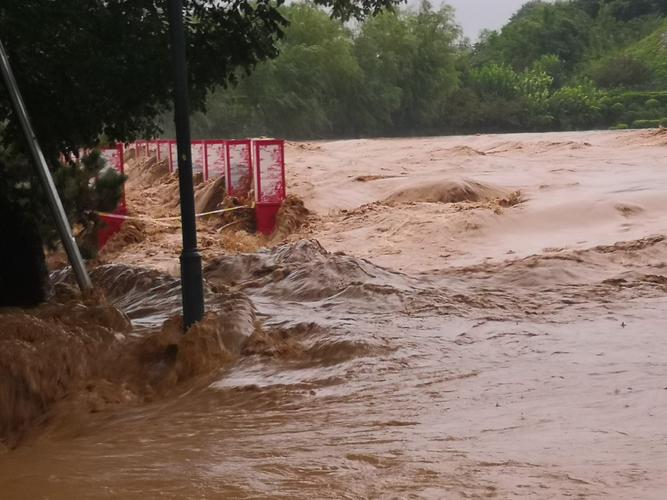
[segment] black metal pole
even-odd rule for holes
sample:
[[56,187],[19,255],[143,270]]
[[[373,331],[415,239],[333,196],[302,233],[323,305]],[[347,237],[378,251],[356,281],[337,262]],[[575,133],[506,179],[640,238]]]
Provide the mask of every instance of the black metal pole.
[[187,78],[187,69],[183,20],[183,0],[169,0],[169,20],[172,60],[174,75],[174,101],[180,199],[182,226],[183,249],[180,260],[184,329],[188,328],[203,318],[204,310],[204,301],[201,257],[197,247],[197,239],[192,169]]

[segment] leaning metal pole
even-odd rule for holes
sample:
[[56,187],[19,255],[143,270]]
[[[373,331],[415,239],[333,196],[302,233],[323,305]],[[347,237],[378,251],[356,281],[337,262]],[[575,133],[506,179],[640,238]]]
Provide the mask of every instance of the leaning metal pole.
[[203,318],[204,310],[202,267],[201,257],[197,247],[197,238],[192,168],[188,98],[187,91],[187,71],[183,17],[183,0],[169,0],[169,24],[174,81],[174,100],[180,198],[183,246],[181,257],[181,279],[183,310],[183,321],[185,330]]
[[27,141],[42,184],[46,193],[51,211],[56,223],[59,234],[75,274],[76,279],[81,290],[87,290],[92,289],[92,284],[77,245],[72,234],[68,220],[44,156],[33,129],[23,100],[12,71],[7,54],[3,45],[0,40],[0,66],[5,84]]

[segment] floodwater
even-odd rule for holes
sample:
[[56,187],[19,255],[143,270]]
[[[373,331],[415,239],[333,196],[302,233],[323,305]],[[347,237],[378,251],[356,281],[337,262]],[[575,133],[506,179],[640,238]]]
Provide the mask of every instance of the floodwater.
[[[667,241],[655,223],[614,243],[567,245],[535,252],[518,250],[504,257],[476,258],[477,247],[433,269],[434,259],[397,255],[404,272],[363,259],[350,237],[347,252],[329,251],[306,234],[273,249],[206,259],[208,318],[185,338],[178,333],[179,282],[166,272],[117,264],[101,265],[92,272],[94,281],[107,297],[78,298],[66,270],[55,274],[55,298],[35,311],[0,311],[1,338],[0,429],[8,450],[0,451],[0,497],[9,499],[134,498],[665,498],[667,464],[667,336]],[[633,197],[637,217],[657,221],[649,203],[642,208]],[[322,240],[336,242],[326,220]],[[504,208],[510,217],[521,217],[521,208]],[[645,183],[646,192],[654,199],[655,183]],[[320,216],[350,218],[349,212]],[[398,217],[394,204],[385,213]],[[413,202],[405,210],[420,208]]]

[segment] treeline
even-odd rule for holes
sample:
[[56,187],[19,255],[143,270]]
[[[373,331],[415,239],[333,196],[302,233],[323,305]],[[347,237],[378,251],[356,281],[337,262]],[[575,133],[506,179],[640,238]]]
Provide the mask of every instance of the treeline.
[[575,0],[554,2],[532,1],[523,6],[500,32],[485,32],[474,46],[462,37],[451,7],[435,9],[425,1],[418,10],[387,12],[356,25],[342,24],[311,4],[292,4],[281,11],[289,21],[277,58],[260,64],[250,75],[240,74],[236,85],[213,92],[207,100],[207,111],[193,116],[193,135],[200,137],[275,136],[291,138],[316,138],[405,135],[643,127],[667,124],[667,3],[663,0]]

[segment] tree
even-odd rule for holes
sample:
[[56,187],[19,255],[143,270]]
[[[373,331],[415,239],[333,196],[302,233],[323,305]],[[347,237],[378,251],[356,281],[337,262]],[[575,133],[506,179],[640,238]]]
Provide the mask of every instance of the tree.
[[412,66],[413,74],[411,81],[409,97],[403,104],[403,121],[411,123],[420,128],[430,128],[436,125],[446,112],[446,102],[459,83],[455,62],[454,42],[461,34],[460,28],[455,24],[453,9],[447,5],[435,11],[427,0],[423,0],[417,15],[411,18],[411,28],[416,40],[416,52]]
[[260,63],[250,77],[240,75],[238,85],[217,90],[208,98],[207,113],[196,116],[194,130],[201,136],[278,135],[295,138],[451,133],[490,131],[499,132],[614,125],[621,119],[631,122],[643,118],[659,119],[660,111],[640,109],[647,98],[620,114],[611,109],[615,99],[602,97],[589,81],[609,87],[630,86],[635,90],[657,89],[664,79],[661,64],[663,19],[654,14],[625,21],[615,18],[610,11],[616,0],[562,0],[555,2],[535,0],[524,4],[500,32],[486,31],[474,48],[461,38],[449,8],[434,9],[426,2],[419,8],[387,12],[359,23],[343,24],[326,16],[315,4],[292,5],[280,11],[291,22],[278,46],[280,57]]
[[365,124],[368,130],[377,133],[382,133],[393,129],[397,125],[396,120],[401,111],[405,90],[408,86],[411,75],[411,66],[415,51],[416,42],[402,13],[386,12],[364,23],[355,42],[355,53],[364,74],[364,108],[368,111],[369,123]]
[[[110,0],[103,2],[95,0],[6,0],[0,8],[0,31],[11,58],[19,85],[30,108],[37,134],[50,158],[59,151],[78,151],[79,147],[95,145],[102,133],[111,141],[131,139],[140,135],[153,135],[158,132],[154,118],[170,108],[171,96],[171,76],[167,25],[164,11],[165,1],[143,0]],[[278,11],[266,0],[251,4],[237,0],[224,9],[207,0],[186,1],[191,80],[190,94],[192,107],[201,108],[207,91],[214,85],[227,82],[239,66],[249,71],[258,61],[277,55],[276,43],[286,23]],[[16,142],[18,131],[4,95],[0,102],[0,121],[10,119],[5,138]]]
[[306,4],[296,4],[282,9],[281,12],[289,22],[279,46],[280,56],[260,64],[251,75],[241,78],[235,89],[218,89],[209,97],[206,114],[195,117],[196,133],[207,136],[216,134],[231,135],[266,135],[300,137],[324,137],[349,133],[350,117],[359,108],[351,105],[360,91],[361,71],[352,51],[352,35],[340,21],[332,19],[322,9]]
[[488,34],[476,48],[476,58],[479,63],[487,63],[491,62],[508,64],[518,71],[528,68],[543,55],[555,55],[567,67],[572,68],[584,55],[589,42],[589,34],[591,19],[587,13],[571,2],[560,2],[553,4],[537,1],[527,3],[515,14],[507,25],[503,27],[500,33]]
[[544,128],[552,121],[548,112],[547,103],[553,84],[553,78],[539,68],[517,72],[507,65],[490,64],[470,70],[466,78],[466,85],[474,90],[479,100],[479,106],[482,111],[480,121],[477,125],[478,129],[495,131],[500,130],[527,130]]
[[574,3],[591,17],[593,18],[597,17],[602,7],[602,0],[575,0]]
[[209,98],[206,113],[195,117],[195,132],[203,136],[218,134],[230,136],[245,135],[276,135],[299,138],[354,136],[420,131],[440,127],[448,97],[458,85],[455,39],[460,35],[449,8],[434,11],[427,2],[417,11],[385,12],[358,25],[356,31],[330,18],[317,6],[310,4],[295,4],[281,10],[289,24],[279,45],[280,55],[275,59],[261,63],[250,76],[241,78],[236,87],[216,90]]
[[[0,6],[0,32],[34,123],[34,128],[53,170],[62,168],[58,161],[59,153],[77,153],[81,147],[96,146],[104,136],[111,141],[128,141],[142,135],[152,136],[160,132],[155,118],[169,110],[172,90],[165,0],[4,0]],[[286,25],[277,3],[270,0],[243,1],[185,0],[190,77],[190,96],[193,109],[203,109],[207,93],[216,86],[228,84],[236,79],[239,71],[249,72],[257,63],[277,56],[279,40]],[[38,185],[24,166],[26,148],[4,87],[0,94],[1,142],[14,153],[2,166],[12,182],[4,186],[5,192],[0,194],[14,206],[18,205],[17,186],[25,184]],[[316,0],[335,16],[345,19],[353,17],[360,19],[392,5],[398,0]],[[19,208],[19,212],[46,213],[43,205]]]
[[574,87],[564,87],[560,89],[551,96],[548,101],[548,106],[555,118],[561,130],[568,130],[586,129],[595,125],[600,118],[601,113],[600,102],[600,95],[591,85],[581,84]]
[[375,123],[371,124],[372,129],[396,132],[401,131],[410,132],[427,129],[438,124],[443,115],[448,97],[457,88],[458,82],[454,42],[461,32],[454,22],[452,9],[446,6],[434,12],[429,2],[423,2],[416,15],[406,12],[387,12],[365,23],[355,41],[355,51],[363,72],[368,114],[375,117]]
[[653,76],[651,69],[644,62],[629,55],[621,54],[603,60],[594,65],[591,72],[592,78],[599,87],[604,88],[631,87],[641,85],[650,81]]
[[647,15],[656,14],[662,15],[667,14],[667,3],[663,0],[606,0],[607,8],[617,19],[626,21]]
[[[0,306],[17,306],[21,307],[33,305],[45,300],[46,268],[41,238],[38,232],[38,225],[35,219],[35,198],[32,194],[29,183],[17,181],[15,177],[17,170],[29,170],[30,166],[24,157],[18,156],[12,151],[0,145],[0,295]],[[9,168],[10,162],[13,168]]]

